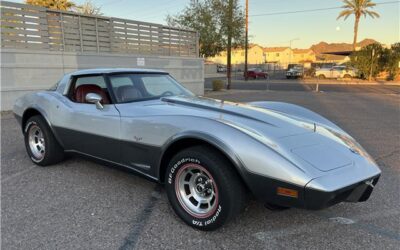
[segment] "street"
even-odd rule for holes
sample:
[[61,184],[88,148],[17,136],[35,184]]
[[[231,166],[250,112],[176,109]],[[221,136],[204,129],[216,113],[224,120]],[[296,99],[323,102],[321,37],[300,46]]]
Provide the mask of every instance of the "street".
[[261,82],[253,85],[253,90],[241,91],[242,83],[234,85],[232,91],[207,92],[206,97],[243,102],[264,100],[289,102],[302,105],[327,117],[336,123],[358,140],[382,168],[382,176],[370,199],[363,203],[342,203],[321,211],[310,211],[298,209],[290,209],[282,211],[270,211],[259,202],[251,201],[243,213],[221,229],[213,232],[202,232],[189,227],[178,218],[170,207],[163,187],[127,171],[73,156],[62,163],[51,167],[38,167],[31,162],[25,151],[21,130],[11,113],[1,114],[1,139],[2,249],[211,249],[369,249],[398,249],[400,242],[400,100],[398,87],[371,88],[356,86],[346,87],[320,86],[323,93],[309,92],[306,86],[289,84],[274,84],[266,91]]
[[[315,91],[317,87],[318,80],[316,79],[313,81],[305,83],[301,83],[301,79],[297,80],[291,79],[290,80],[284,79],[267,79],[269,80],[260,79],[254,80],[252,79],[246,82],[242,79],[233,79],[232,82],[231,89],[242,90],[263,90],[286,91]],[[333,82],[328,84],[318,84],[319,91],[326,92],[339,92],[362,93],[370,93],[393,94],[400,94],[400,85],[368,85],[363,83],[350,85],[346,84],[338,83]],[[226,77],[210,77],[205,79],[205,89],[212,89],[212,81],[216,79],[226,80]]]

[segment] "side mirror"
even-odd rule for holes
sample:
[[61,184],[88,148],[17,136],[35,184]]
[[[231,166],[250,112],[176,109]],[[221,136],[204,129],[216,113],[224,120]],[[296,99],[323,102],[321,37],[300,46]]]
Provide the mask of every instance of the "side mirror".
[[97,109],[103,109],[103,105],[101,104],[102,98],[101,96],[95,93],[88,93],[85,97],[86,102],[95,104]]

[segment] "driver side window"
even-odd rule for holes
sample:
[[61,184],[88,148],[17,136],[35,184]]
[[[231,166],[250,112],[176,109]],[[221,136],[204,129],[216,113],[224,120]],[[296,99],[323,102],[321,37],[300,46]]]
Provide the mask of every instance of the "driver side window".
[[106,84],[103,76],[100,75],[90,76],[80,76],[75,78],[70,95],[70,99],[75,102],[80,103],[88,103],[86,100],[86,94],[93,93],[99,95],[102,99],[101,104],[111,104],[110,99]]

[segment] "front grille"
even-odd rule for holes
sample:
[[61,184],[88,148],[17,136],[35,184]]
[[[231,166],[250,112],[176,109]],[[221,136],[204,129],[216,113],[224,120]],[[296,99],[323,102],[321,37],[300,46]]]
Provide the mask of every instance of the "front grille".
[[331,206],[344,201],[353,191],[354,189],[353,187],[352,189],[346,190],[338,193],[334,195],[334,197],[326,204],[329,206]]

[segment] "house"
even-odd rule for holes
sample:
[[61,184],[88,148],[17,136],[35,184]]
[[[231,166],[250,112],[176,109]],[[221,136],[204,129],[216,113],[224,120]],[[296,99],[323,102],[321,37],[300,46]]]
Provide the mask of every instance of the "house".
[[316,59],[316,55],[313,50],[309,49],[293,49],[292,52],[293,52],[293,56],[292,63],[310,63],[315,61]]
[[[262,47],[256,44],[250,44],[248,50],[248,64],[263,64],[265,60],[264,58],[263,49]],[[231,60],[232,64],[244,64],[245,60],[245,49],[243,48],[235,48],[237,49],[232,49],[231,56]],[[228,52],[224,51],[213,57],[209,58],[206,60],[211,61],[217,64],[222,64],[226,65],[227,61],[227,53]]]
[[293,54],[292,49],[288,47],[267,47],[262,51],[264,51],[265,63],[270,64],[275,64],[277,65],[281,68],[287,68],[288,64],[290,64],[292,60]]
[[[248,54],[248,65],[254,65],[265,64],[265,67],[270,70],[271,69],[276,70],[283,69],[287,69],[288,65],[292,63],[301,63],[310,64],[316,60],[316,56],[313,50],[309,49],[292,49],[289,47],[268,47],[264,48],[256,44],[249,45]],[[231,60],[232,64],[237,65],[243,65],[245,60],[245,53],[244,48],[238,48],[232,50],[232,56]],[[227,58],[227,54],[225,51],[212,58],[207,58],[207,61],[211,61],[217,64],[226,64]]]

